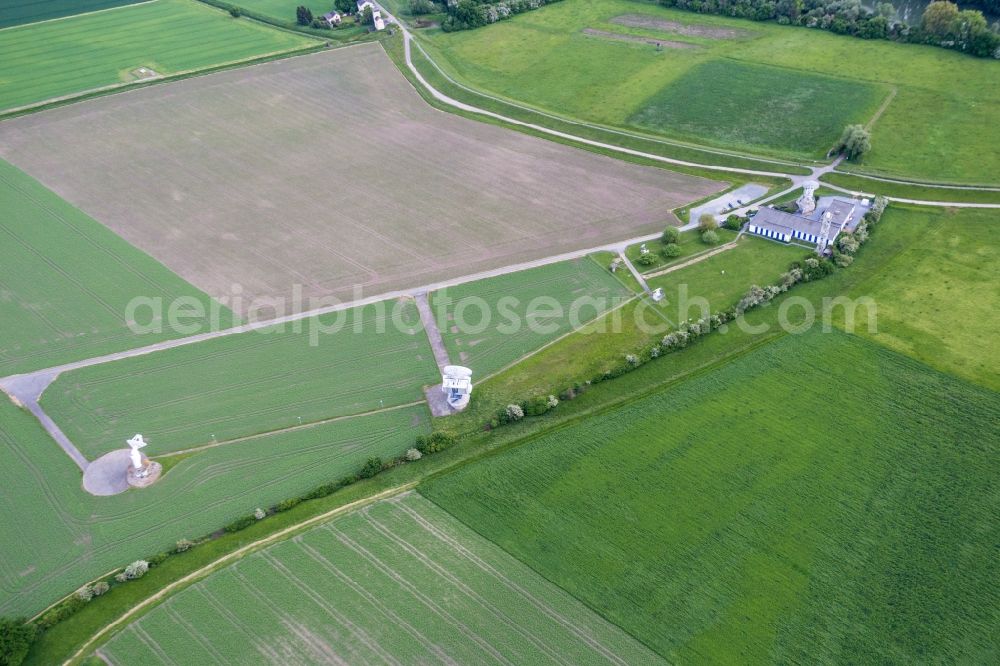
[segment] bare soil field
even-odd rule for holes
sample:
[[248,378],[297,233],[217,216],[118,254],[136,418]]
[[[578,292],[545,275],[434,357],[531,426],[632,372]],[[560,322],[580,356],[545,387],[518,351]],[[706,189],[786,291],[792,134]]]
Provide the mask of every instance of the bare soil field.
[[686,49],[697,48],[697,45],[689,43],[668,40],[664,40],[600,30],[590,28],[586,28],[582,32],[589,36],[596,37],[618,41],[624,41],[642,43],[666,48],[681,49]]
[[651,16],[639,14],[625,14],[610,19],[610,22],[628,27],[654,30],[695,37],[710,39],[735,39],[747,36],[752,33],[743,30],[727,28],[722,28],[704,25],[686,24],[668,20],[659,19]]
[[[627,163],[439,112],[426,105],[376,44],[369,44],[255,66],[109,96],[0,123],[0,154],[212,296],[227,298],[239,287],[243,301],[232,308],[243,314],[252,298],[291,298],[298,284],[303,297],[354,297],[414,286],[656,231],[673,218],[670,209],[723,189],[727,184]],[[308,309],[309,300],[284,311]]]

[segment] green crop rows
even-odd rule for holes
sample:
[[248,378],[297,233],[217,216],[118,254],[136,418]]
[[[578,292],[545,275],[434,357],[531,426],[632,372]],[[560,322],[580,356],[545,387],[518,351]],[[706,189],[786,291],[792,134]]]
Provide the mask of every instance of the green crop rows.
[[216,661],[283,663],[425,663],[447,661],[466,664],[496,662],[522,664],[561,661],[576,664],[607,663],[610,654],[629,663],[659,663],[654,654],[577,601],[415,493],[343,516],[294,540],[287,541],[250,556],[182,592],[118,634],[103,650],[114,663],[205,663]]
[[480,377],[493,373],[613,307],[629,296],[627,289],[605,268],[588,258],[577,259],[452,287],[432,293],[431,303],[452,362],[469,366]]
[[[124,440],[140,431],[151,441],[151,454],[164,453],[324,419],[366,412],[422,400],[421,386],[433,383],[437,376],[432,353],[412,301],[398,302],[398,315],[393,319],[393,304],[385,302],[256,331],[229,336],[63,374],[43,395],[43,405],[82,452],[92,458],[123,446]],[[319,325],[341,329],[334,333],[314,333]]]
[[851,662],[974,661],[997,650],[996,580],[1000,573],[990,532],[1000,505],[993,489],[1000,467],[996,454],[1000,395],[952,378],[858,337],[820,331],[782,338],[732,362],[618,410],[596,416],[430,482],[422,492],[458,518],[674,662]]
[[[0,247],[0,319],[3,323],[3,335],[0,339],[0,377],[153,343],[177,335],[170,332],[135,334],[128,328],[128,303],[137,296],[169,302],[178,297],[194,298],[201,302],[205,313],[211,313],[211,299],[13,166],[0,160]],[[225,327],[233,323],[229,310],[219,307],[219,325]]]
[[190,0],[159,0],[153,2],[57,21],[22,26],[0,31],[0,110],[18,107],[111,85],[139,80],[131,73],[142,66],[162,75],[169,75],[273,53],[306,48],[317,43],[309,38],[273,29],[245,20],[234,20],[221,10]]

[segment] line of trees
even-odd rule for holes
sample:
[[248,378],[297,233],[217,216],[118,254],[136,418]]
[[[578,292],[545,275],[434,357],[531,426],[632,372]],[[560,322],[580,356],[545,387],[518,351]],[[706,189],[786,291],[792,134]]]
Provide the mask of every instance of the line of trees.
[[[929,44],[960,51],[979,57],[992,57],[1000,59],[1000,30],[996,25],[990,26],[980,10],[960,10],[956,4],[947,0],[934,1],[928,5],[918,26],[909,26],[895,20],[896,8],[889,2],[879,2],[872,11],[861,6],[860,0],[658,0],[661,5],[695,12],[745,18],[758,21],[776,21],[781,24],[792,24],[870,39],[882,39]],[[979,0],[980,4],[991,11],[1000,0]]]
[[514,15],[535,9],[559,0],[503,0],[496,2],[489,0],[447,0],[448,17],[440,25],[445,32],[473,29],[510,18]]

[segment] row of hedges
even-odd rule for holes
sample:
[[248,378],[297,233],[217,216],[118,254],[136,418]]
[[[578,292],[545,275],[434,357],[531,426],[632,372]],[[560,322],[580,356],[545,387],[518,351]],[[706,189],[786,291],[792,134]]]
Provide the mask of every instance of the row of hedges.
[[442,451],[456,443],[456,439],[448,434],[439,432],[417,438],[414,446],[398,457],[387,460],[376,457],[370,457],[356,473],[315,487],[302,495],[285,499],[267,509],[257,508],[252,513],[239,517],[215,532],[195,541],[184,539],[177,541],[174,548],[134,562],[103,579],[87,584],[46,611],[31,623],[23,618],[0,618],[0,666],[15,666],[21,662],[38,634],[65,620],[80,610],[90,601],[111,591],[118,586],[139,578],[174,555],[182,553],[227,533],[239,532],[272,515],[289,510],[304,502],[329,496],[338,490],[402,464],[419,460],[424,456]]
[[759,21],[774,21],[784,25],[790,24],[819,29],[866,39],[884,39],[903,42],[930,44],[967,53],[974,56],[1000,58],[1000,33],[988,24],[980,10],[959,10],[956,4],[946,0],[933,2],[927,7],[919,25],[912,26],[893,20],[897,12],[891,2],[878,2],[873,10],[863,7],[859,0],[659,0],[660,5],[701,13],[735,17]]

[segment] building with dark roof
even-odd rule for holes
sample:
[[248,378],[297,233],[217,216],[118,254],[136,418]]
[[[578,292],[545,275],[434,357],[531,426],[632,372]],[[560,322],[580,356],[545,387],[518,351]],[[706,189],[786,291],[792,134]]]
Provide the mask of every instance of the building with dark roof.
[[816,245],[817,252],[823,252],[843,230],[853,231],[859,221],[856,217],[857,201],[835,198],[820,214],[807,217],[801,214],[790,213],[767,207],[761,209],[750,221],[747,226],[747,232],[786,243],[798,241]]

